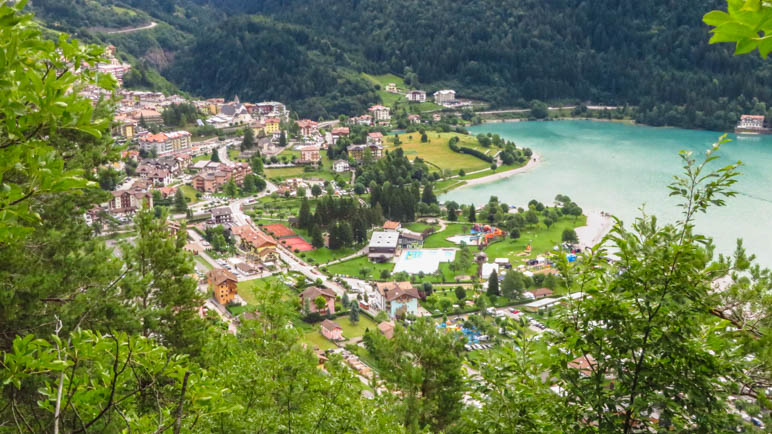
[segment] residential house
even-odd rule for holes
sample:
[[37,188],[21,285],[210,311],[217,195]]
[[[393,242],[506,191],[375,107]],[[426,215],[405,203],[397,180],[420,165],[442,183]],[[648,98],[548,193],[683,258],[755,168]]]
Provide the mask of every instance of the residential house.
[[406,93],[406,98],[411,102],[416,102],[421,103],[426,101],[426,92],[421,90],[411,90]]
[[232,126],[233,121],[232,118],[224,115],[214,115],[206,119],[206,123],[212,126],[217,129],[224,129]]
[[387,92],[393,93],[397,93],[399,92],[396,84],[394,83],[389,83],[385,86],[384,90]]
[[237,293],[237,288],[238,280],[236,275],[225,269],[221,268],[217,269],[213,269],[207,273],[207,279],[209,287],[213,290],[214,296],[216,300],[219,304],[224,306],[233,301]]
[[395,317],[399,315],[416,315],[418,312],[418,303],[419,295],[417,291],[409,281],[402,282],[378,282],[375,284],[376,288],[374,300],[372,300],[372,306],[378,310],[386,311],[391,317]]
[[115,136],[119,136],[128,139],[132,139],[136,135],[138,127],[138,122],[132,118],[125,115],[117,115],[114,117],[115,125],[112,129],[112,134]]
[[350,170],[350,165],[348,161],[344,160],[340,159],[342,160],[335,160],[332,165],[333,170],[335,173],[339,173],[346,172]]
[[456,92],[454,90],[450,90],[446,89],[447,90],[438,90],[433,94],[434,98],[434,102],[440,105],[451,104],[455,103],[456,98],[455,97]]
[[264,130],[266,135],[271,135],[280,133],[280,124],[281,120],[277,117],[271,117],[263,120],[264,126]]
[[534,298],[534,299],[538,299],[552,296],[553,292],[553,291],[547,288],[540,288],[534,290],[528,291],[526,292],[532,294]]
[[348,136],[350,133],[350,129],[347,127],[337,127],[332,129],[331,133],[334,137],[339,138],[339,137]]
[[112,197],[107,204],[108,211],[113,214],[132,214],[142,208],[145,203],[149,208],[153,208],[153,203],[152,194],[146,189],[133,186],[130,189],[114,191],[112,193]]
[[[251,168],[248,163],[239,162],[229,166],[222,163],[208,162],[205,165],[201,165],[199,172],[192,180],[192,185],[194,189],[204,192],[215,192],[231,179],[238,185],[242,185],[246,175],[252,173]],[[198,163],[193,167],[199,167]]]
[[373,159],[379,159],[383,157],[384,153],[384,149],[383,145],[375,144],[370,144],[368,145],[351,145],[347,147],[347,151],[349,156],[358,162],[363,161],[365,156],[368,151]]
[[386,231],[397,231],[402,228],[401,227],[401,223],[397,221],[395,221],[387,220],[383,225],[383,229]]
[[[336,293],[330,289],[313,286],[303,291],[300,295],[301,303],[304,309],[308,305],[308,310],[313,313],[316,312],[323,314],[335,314],[335,305]],[[320,297],[325,300],[325,305],[320,309],[315,305],[315,300]]]
[[396,256],[399,248],[399,233],[394,231],[390,231],[386,232],[373,232],[368,247],[368,260],[375,262],[385,262]]
[[145,124],[150,125],[159,125],[163,123],[163,119],[161,113],[156,110],[152,109],[141,109],[133,111],[130,115],[133,119],[139,123],[144,120]]
[[316,133],[318,127],[318,123],[308,119],[297,120],[296,123],[300,130],[300,134],[303,136],[310,136]]
[[140,148],[148,152],[155,151],[158,156],[163,155],[184,150],[190,149],[191,145],[191,134],[186,131],[176,131],[166,133],[150,134],[140,137],[138,141]]
[[300,159],[296,162],[299,164],[317,164],[321,162],[320,146],[316,145],[305,145],[296,148],[300,153]]
[[326,318],[320,325],[320,331],[323,336],[330,340],[335,341],[339,341],[344,339],[342,335],[342,330],[341,326],[337,323]]
[[373,117],[370,115],[362,115],[362,116],[350,118],[350,122],[353,124],[368,126],[372,125],[373,121]]
[[380,132],[375,131],[377,132],[374,132],[368,133],[367,140],[367,144],[372,145],[381,145],[383,140],[383,134]]
[[220,208],[215,208],[210,211],[212,216],[212,220],[217,224],[221,224],[230,223],[232,220],[232,212],[231,208],[227,207],[218,207]]
[[394,322],[388,321],[383,321],[377,325],[379,331],[387,340],[393,338],[395,325]]
[[390,114],[390,110],[388,107],[381,105],[373,105],[368,110],[371,114],[374,120],[379,123],[382,122],[388,123],[391,119]]
[[420,124],[422,121],[421,116],[417,114],[409,114],[408,117],[408,121],[412,124]]

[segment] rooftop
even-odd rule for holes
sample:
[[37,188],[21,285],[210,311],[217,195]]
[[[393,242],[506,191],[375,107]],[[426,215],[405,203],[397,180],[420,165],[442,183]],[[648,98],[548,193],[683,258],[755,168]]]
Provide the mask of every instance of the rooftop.
[[372,236],[370,240],[369,247],[382,248],[396,248],[398,244],[399,238],[399,232],[373,232]]

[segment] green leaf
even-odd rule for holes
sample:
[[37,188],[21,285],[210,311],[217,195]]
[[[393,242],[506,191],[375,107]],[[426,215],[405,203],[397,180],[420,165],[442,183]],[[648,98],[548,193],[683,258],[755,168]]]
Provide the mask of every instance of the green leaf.
[[746,25],[735,22],[728,22],[717,26],[713,31],[717,34],[721,34],[736,37],[738,39],[743,38],[747,38],[758,37],[758,33],[752,28]]
[[746,54],[754,50],[758,46],[758,42],[747,38],[741,40],[737,42],[736,49],[734,55]]
[[733,20],[731,16],[725,12],[721,11],[711,11],[706,14],[703,18],[703,22],[708,25],[714,26],[718,26],[725,23],[729,22]]
[[769,53],[772,52],[772,35],[764,37],[758,45],[758,47],[759,51],[762,57],[766,59]]

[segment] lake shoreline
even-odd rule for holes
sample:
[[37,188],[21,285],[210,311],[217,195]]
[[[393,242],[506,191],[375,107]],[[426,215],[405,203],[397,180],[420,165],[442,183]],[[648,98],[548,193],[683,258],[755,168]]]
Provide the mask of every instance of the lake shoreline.
[[493,182],[519,174],[528,172],[538,166],[541,162],[541,157],[538,153],[533,153],[528,162],[523,166],[505,171],[496,173],[478,178],[470,179],[464,181],[464,184],[458,186],[447,190],[444,194],[471,186],[489,183]]

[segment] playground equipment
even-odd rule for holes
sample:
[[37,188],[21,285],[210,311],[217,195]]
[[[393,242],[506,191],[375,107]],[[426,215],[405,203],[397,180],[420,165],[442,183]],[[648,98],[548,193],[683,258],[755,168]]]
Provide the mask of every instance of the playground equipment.
[[487,225],[482,226],[478,224],[474,224],[472,228],[472,234],[481,236],[482,245],[487,245],[490,240],[497,237],[505,235],[501,229]]

